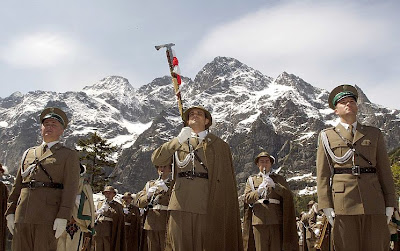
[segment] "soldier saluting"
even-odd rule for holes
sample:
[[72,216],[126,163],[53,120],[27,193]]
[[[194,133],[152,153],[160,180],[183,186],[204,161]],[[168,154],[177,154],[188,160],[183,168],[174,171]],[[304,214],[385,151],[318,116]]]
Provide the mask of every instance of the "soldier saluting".
[[201,106],[194,106],[184,111],[183,118],[186,126],[181,131],[177,137],[165,143],[152,153],[152,163],[157,166],[167,165],[174,160],[173,172],[175,181],[168,209],[170,214],[167,229],[166,250],[185,251],[243,250],[239,213],[239,208],[237,196],[236,179],[232,163],[232,155],[228,144],[207,130],[212,124],[211,114]]
[[387,224],[391,217],[396,204],[394,184],[383,135],[378,128],[362,125],[356,118],[358,110],[357,104],[358,94],[356,88],[350,85],[340,85],[331,92],[328,99],[329,107],[333,109],[340,120],[337,126],[323,130],[320,135],[317,156],[317,187],[319,208],[323,210],[333,228],[333,243],[336,251],[356,250],[369,251],[385,251],[389,249],[390,236]]
[[25,152],[8,200],[8,208],[6,214],[8,228],[13,235],[12,249],[15,251],[36,250],[56,250],[57,246],[57,240],[66,229],[67,221],[71,218],[78,186],[80,169],[78,156],[76,152],[64,146],[59,141],[68,123],[67,115],[60,109],[51,107],[44,110],[40,115],[41,129],[41,134],[43,138],[43,144],[30,148]]

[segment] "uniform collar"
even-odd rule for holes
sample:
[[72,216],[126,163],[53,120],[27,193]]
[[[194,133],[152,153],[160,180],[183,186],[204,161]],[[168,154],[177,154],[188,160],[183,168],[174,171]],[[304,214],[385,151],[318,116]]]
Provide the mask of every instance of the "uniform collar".
[[56,144],[60,142],[58,141],[54,141],[47,143],[43,141],[41,145],[44,146],[46,143],[49,149],[50,148]]
[[[355,135],[357,127],[357,121],[356,121],[352,124],[353,128],[353,135]],[[340,125],[341,124],[347,131],[350,125],[346,123],[339,121]]]

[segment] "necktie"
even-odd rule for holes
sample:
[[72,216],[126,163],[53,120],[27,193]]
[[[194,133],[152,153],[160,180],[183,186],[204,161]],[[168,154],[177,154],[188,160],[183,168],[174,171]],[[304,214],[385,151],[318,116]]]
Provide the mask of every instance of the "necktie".
[[353,129],[353,125],[349,125],[349,131],[352,138],[354,137]]
[[46,145],[45,143],[43,146],[43,153],[45,153],[47,151],[48,147],[47,143]]

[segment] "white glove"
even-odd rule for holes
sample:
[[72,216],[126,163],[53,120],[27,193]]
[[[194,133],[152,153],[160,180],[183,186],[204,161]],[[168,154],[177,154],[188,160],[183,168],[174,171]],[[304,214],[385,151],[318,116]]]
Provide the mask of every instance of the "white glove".
[[266,186],[268,187],[272,187],[275,188],[275,183],[272,178],[268,177],[270,176],[265,176],[267,177],[264,177],[264,181],[262,182],[266,182]]
[[387,223],[388,225],[390,221],[394,212],[394,207],[386,207],[386,209]]
[[15,214],[10,214],[6,216],[7,224],[7,226],[11,234],[13,235],[15,227]]
[[313,230],[316,236],[319,236],[320,231],[321,230],[317,228]]
[[97,215],[104,214],[104,212],[107,212],[109,208],[109,207],[108,203],[103,203],[103,204],[100,209],[99,208],[96,212]]
[[188,140],[191,136],[192,130],[190,127],[183,127],[181,131],[177,137],[178,140],[180,144],[182,144]]
[[66,231],[67,221],[66,219],[58,218],[56,218],[53,225],[53,230],[55,230],[55,238],[57,239],[61,236],[64,231]]
[[169,191],[168,190],[168,187],[167,186],[163,180],[157,180],[155,184],[159,187],[165,192]]
[[333,208],[324,208],[323,211],[326,216],[328,220],[331,225],[332,226],[333,226],[334,220],[335,215],[334,210]]
[[263,194],[264,193],[268,190],[266,190],[267,186],[267,184],[264,180],[259,186],[257,190],[259,196],[260,198]]
[[157,186],[153,186],[149,188],[147,194],[147,198],[149,199],[152,195],[153,197],[153,195],[157,189]]
[[124,207],[123,210],[124,214],[128,214],[129,213],[129,209],[126,207]]
[[75,204],[78,208],[80,204],[81,195],[77,195],[76,197]]

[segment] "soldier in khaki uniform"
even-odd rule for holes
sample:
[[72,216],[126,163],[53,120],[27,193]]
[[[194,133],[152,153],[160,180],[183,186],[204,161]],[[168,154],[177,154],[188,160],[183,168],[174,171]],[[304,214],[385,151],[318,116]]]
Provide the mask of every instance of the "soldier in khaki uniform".
[[315,245],[316,243],[316,235],[314,232],[314,227],[316,223],[317,217],[317,211],[316,213],[313,207],[314,203],[316,202],[312,200],[307,204],[307,206],[309,210],[302,216],[301,220],[303,223],[305,227],[306,233],[306,243],[308,251],[316,251]]
[[141,224],[140,220],[140,213],[139,208],[132,203],[133,199],[131,192],[125,192],[122,198],[124,215],[125,233],[125,239],[126,251],[138,251],[140,242],[140,228]]
[[124,251],[125,247],[124,224],[124,219],[123,208],[121,204],[114,199],[115,195],[117,194],[117,190],[110,186],[106,186],[103,191],[104,197],[105,195],[105,200],[99,202],[97,206],[95,228],[95,233],[94,237],[95,243],[95,251]]
[[248,228],[251,227],[253,231],[256,251],[263,251],[299,250],[298,242],[297,229],[292,192],[290,190],[288,184],[283,176],[272,172],[272,166],[275,162],[275,158],[266,152],[261,152],[255,159],[255,163],[259,169],[259,173],[249,177],[246,185],[244,197],[244,202],[248,204],[252,205],[252,215],[251,224],[247,223],[244,227]]
[[175,181],[168,209],[170,213],[167,229],[166,250],[183,251],[202,251],[225,250],[234,251],[243,249],[237,194],[236,179],[232,163],[232,155],[228,144],[213,134],[208,132],[208,128],[212,125],[212,118],[210,113],[202,107],[196,106],[186,110],[183,115],[186,126],[181,131],[177,137],[159,147],[152,154],[153,165],[160,166],[168,165],[174,158],[173,176]]
[[66,229],[67,221],[71,218],[78,186],[80,169],[79,164],[79,159],[76,151],[69,149],[59,143],[60,138],[64,131],[68,123],[67,117],[63,111],[57,108],[47,108],[40,114],[41,130],[41,134],[43,138],[43,144],[30,148],[24,153],[8,202],[7,217],[7,224],[13,236],[12,249],[24,251],[29,250],[41,251],[56,250],[57,244],[57,240]]
[[337,126],[323,130],[320,135],[317,153],[317,187],[319,208],[323,210],[333,228],[333,243],[336,251],[388,251],[390,237],[387,224],[392,215],[396,204],[394,184],[383,135],[378,128],[362,125],[356,118],[358,110],[357,104],[358,94],[355,87],[348,85],[340,85],[331,92],[328,99],[329,105],[334,111],[340,120]]
[[171,169],[171,165],[166,166],[156,166],[159,177],[157,180],[148,181],[142,191],[138,193],[137,205],[138,204],[140,208],[145,208],[148,210],[144,225],[144,230],[146,231],[148,250],[151,251],[163,251],[165,246],[165,242],[167,218],[167,213],[168,205],[171,195],[171,182],[170,177]]
[[0,217],[1,215],[0,224],[0,251],[4,251],[6,247],[6,237],[7,233],[6,228],[6,220],[4,215],[6,211],[7,206],[8,190],[7,186],[3,183],[2,178],[2,177],[8,170],[0,164]]

